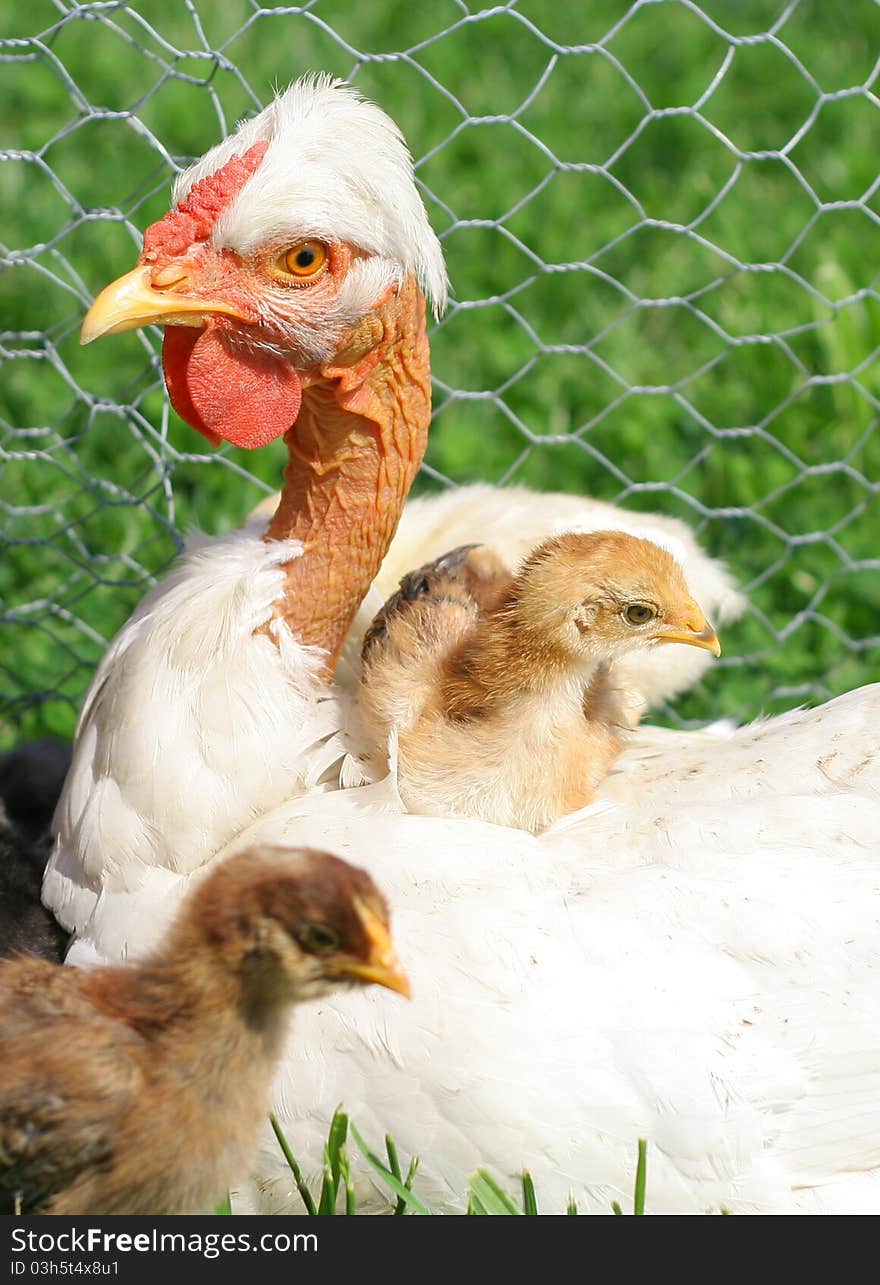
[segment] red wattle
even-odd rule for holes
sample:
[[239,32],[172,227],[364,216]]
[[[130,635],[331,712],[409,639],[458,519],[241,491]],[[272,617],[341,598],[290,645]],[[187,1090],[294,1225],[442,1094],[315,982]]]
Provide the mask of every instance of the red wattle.
[[269,353],[237,346],[225,331],[210,323],[204,329],[176,326],[166,326],[163,347],[163,367],[171,404],[182,418],[216,446],[222,440],[249,449],[261,447],[283,435],[295,421],[299,412],[302,393],[300,380],[295,370],[282,358]]

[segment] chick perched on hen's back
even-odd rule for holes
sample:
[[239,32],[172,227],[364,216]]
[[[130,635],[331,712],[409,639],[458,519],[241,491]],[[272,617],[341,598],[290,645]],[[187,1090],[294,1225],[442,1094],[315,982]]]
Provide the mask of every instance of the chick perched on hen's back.
[[163,945],[139,963],[79,970],[26,956],[0,963],[0,1213],[127,1214],[209,1212],[230,1182],[245,1177],[268,1111],[271,1081],[283,1054],[291,1007],[340,987],[373,982],[408,994],[391,942],[386,904],[368,873],[324,852],[263,846],[238,854],[214,868],[182,909]]
[[373,622],[364,642],[360,702],[365,729],[383,747],[396,735],[399,785],[404,803],[415,813],[468,815],[537,832],[563,814],[588,804],[622,747],[626,732],[636,726],[643,710],[642,699],[619,678],[614,662],[627,653],[664,642],[686,643],[720,654],[718,638],[689,591],[681,567],[670,553],[654,543],[616,530],[556,536],[534,549],[515,576],[487,546],[464,546],[409,574]]

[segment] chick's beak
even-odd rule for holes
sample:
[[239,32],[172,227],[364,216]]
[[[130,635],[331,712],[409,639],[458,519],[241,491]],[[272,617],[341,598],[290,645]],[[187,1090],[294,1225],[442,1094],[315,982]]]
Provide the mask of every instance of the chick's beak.
[[350,961],[343,965],[343,972],[365,983],[375,983],[397,992],[408,998],[412,995],[410,983],[398,960],[386,925],[371,912],[362,907],[361,913],[370,945],[369,955],[367,961]]
[[236,309],[222,300],[207,300],[186,294],[190,271],[185,264],[171,264],[159,269],[150,265],[141,265],[108,285],[96,298],[83,321],[80,342],[85,345],[104,335],[117,333],[147,325],[202,326],[209,315],[223,314],[243,319]]
[[392,955],[391,959],[383,963],[352,965],[345,970],[348,974],[365,983],[374,983],[399,993],[407,998],[411,998],[411,988],[409,980],[397,961],[396,957]]
[[710,651],[717,659],[721,654],[721,645],[716,632],[695,603],[690,603],[682,621],[682,627],[675,625],[671,628],[665,629],[657,635],[657,641],[692,645]]

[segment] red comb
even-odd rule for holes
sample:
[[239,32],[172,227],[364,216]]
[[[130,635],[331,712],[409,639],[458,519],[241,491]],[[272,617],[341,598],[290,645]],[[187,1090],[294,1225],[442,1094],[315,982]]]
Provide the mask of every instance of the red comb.
[[257,169],[269,145],[266,140],[255,144],[244,153],[233,157],[217,171],[195,183],[184,200],[146,230],[144,238],[143,255],[154,258],[159,254],[173,256],[182,254],[195,242],[207,240],[220,215]]

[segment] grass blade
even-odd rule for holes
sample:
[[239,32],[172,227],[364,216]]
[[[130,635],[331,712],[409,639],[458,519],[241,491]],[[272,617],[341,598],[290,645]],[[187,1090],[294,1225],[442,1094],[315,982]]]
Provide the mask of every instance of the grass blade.
[[402,1176],[397,1152],[396,1145],[391,1134],[387,1133],[385,1136],[386,1151],[388,1158],[390,1168],[395,1177],[402,1181]]
[[306,1184],[301,1171],[282,1129],[274,1114],[270,1114],[269,1118],[271,1126],[287,1163],[293,1175],[297,1188],[309,1215],[317,1215],[317,1210],[314,1200]]
[[[385,1134],[386,1150],[391,1171],[398,1180],[402,1181],[407,1190],[411,1190],[413,1181],[418,1168],[419,1161],[417,1157],[413,1157],[410,1162],[406,1177],[403,1180],[396,1145],[391,1134]],[[402,1197],[398,1197],[393,1214],[399,1216],[407,1213],[407,1205]]]
[[645,1215],[646,1187],[646,1161],[647,1141],[643,1139],[638,1139],[638,1157],[634,1195],[634,1206],[633,1211],[635,1215]]
[[349,1117],[338,1107],[332,1119],[328,1133],[328,1138],[324,1148],[324,1172],[318,1207],[318,1214],[328,1216],[336,1214],[339,1189],[342,1182],[342,1165],[344,1153],[344,1145],[348,1135]]
[[470,1179],[470,1191],[476,1202],[483,1206],[483,1212],[493,1215],[520,1215],[522,1212],[514,1200],[501,1186],[488,1170],[481,1168]]
[[331,1216],[336,1214],[337,1182],[329,1165],[325,1163],[322,1184],[317,1213],[321,1216]]
[[[413,1156],[410,1161],[404,1185],[408,1191],[412,1191],[412,1186],[419,1167],[419,1156]],[[401,1200],[399,1200],[394,1212],[401,1215],[406,1213],[406,1204]]]
[[356,1214],[356,1199],[354,1185],[351,1174],[349,1159],[345,1148],[339,1148],[339,1164],[341,1177],[345,1187],[345,1215],[352,1215]]
[[372,1168],[394,1192],[401,1199],[415,1212],[419,1214],[428,1215],[430,1211],[380,1159],[366,1144],[353,1123],[350,1130],[358,1147]]
[[523,1171],[522,1178],[522,1188],[523,1210],[524,1214],[529,1215],[538,1215],[538,1210],[535,1190],[533,1181],[528,1171]]
[[341,1175],[340,1155],[347,1139],[349,1123],[348,1115],[337,1108],[332,1119],[328,1135],[328,1139],[325,1149],[325,1160],[333,1176],[334,1190],[338,1189]]
[[215,1215],[230,1215],[232,1214],[230,1197],[228,1191],[225,1196],[219,1202],[215,1210]]
[[[643,1139],[638,1139],[638,1156],[634,1187],[633,1206],[633,1214],[638,1215],[645,1215],[647,1163],[647,1141]],[[615,1215],[622,1215],[623,1211],[619,1201],[612,1201],[612,1209]]]
[[570,1193],[568,1200],[566,1211],[566,1215],[578,1215],[578,1208],[577,1203],[573,1196]]

